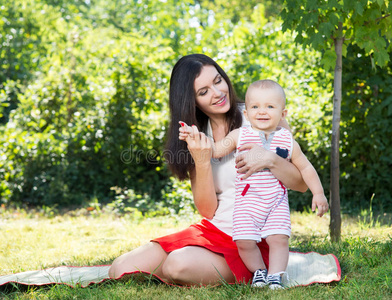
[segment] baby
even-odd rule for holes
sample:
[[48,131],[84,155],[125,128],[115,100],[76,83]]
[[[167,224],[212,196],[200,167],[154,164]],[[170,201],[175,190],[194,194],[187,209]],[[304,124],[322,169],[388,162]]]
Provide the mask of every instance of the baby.
[[[237,173],[236,182],[236,197],[233,216],[233,239],[237,245],[240,256],[246,266],[253,274],[252,287],[262,287],[268,285],[270,289],[279,289],[283,288],[281,276],[286,271],[289,255],[289,247],[288,240],[291,234],[291,227],[290,214],[286,187],[266,168],[243,180],[241,174]],[[246,126],[233,130],[223,139],[213,144],[213,158],[221,158],[248,143],[255,143],[270,151],[274,151],[283,158],[290,160],[299,170],[305,182],[313,194],[312,205],[312,210],[318,209],[318,216],[322,216],[328,209],[328,203],[317,172],[305,156],[289,130],[279,126],[280,121],[288,114],[285,108],[286,95],[282,87],[277,83],[271,80],[261,80],[250,84],[246,94],[244,115],[252,126]],[[269,269],[267,270],[257,244],[261,239],[265,239],[269,246]],[[180,121],[180,140],[186,140],[187,135],[192,135],[193,131],[191,127]]]

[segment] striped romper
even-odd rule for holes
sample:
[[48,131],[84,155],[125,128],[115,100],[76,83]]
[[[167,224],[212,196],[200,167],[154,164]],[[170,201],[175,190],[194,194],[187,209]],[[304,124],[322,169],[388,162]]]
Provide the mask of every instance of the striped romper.
[[[246,180],[241,180],[242,174],[237,173],[236,180],[236,194],[233,217],[233,240],[254,240],[258,242],[270,235],[277,234],[283,234],[290,237],[291,231],[291,225],[288,199],[286,187],[267,169],[250,175]],[[263,147],[268,150],[275,152],[284,158],[290,160],[293,146],[293,137],[289,130],[279,126],[275,132],[269,134],[268,141],[265,137],[264,132],[254,130],[249,126],[245,126],[240,128],[239,138],[237,144],[237,148],[248,143],[255,143]]]

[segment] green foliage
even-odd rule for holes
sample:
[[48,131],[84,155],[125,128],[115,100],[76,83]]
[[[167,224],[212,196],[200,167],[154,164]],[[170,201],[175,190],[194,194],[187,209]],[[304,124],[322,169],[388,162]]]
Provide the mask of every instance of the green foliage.
[[[166,126],[166,103],[161,99],[167,97],[167,79],[171,66],[159,63],[170,59],[172,52],[166,41],[156,38],[153,42],[147,37],[136,35],[129,36],[114,28],[96,30],[86,27],[70,26],[64,18],[59,18],[60,10],[53,7],[54,15],[52,21],[37,21],[37,26],[49,24],[53,27],[58,26],[57,34],[45,36],[47,42],[46,63],[42,63],[39,70],[32,67],[29,71],[35,79],[26,84],[15,85],[12,81],[3,82],[2,100],[19,87],[18,108],[11,112],[9,122],[1,128],[1,157],[2,183],[0,190],[3,202],[15,202],[39,205],[51,205],[58,202],[63,205],[80,204],[95,196],[105,202],[111,186],[127,186],[141,192],[148,193],[154,198],[158,198],[165,183],[161,180],[167,176],[159,155]],[[25,13],[22,6],[20,13]]]
[[[0,89],[0,201],[4,203],[26,204],[50,207],[56,204],[64,206],[94,203],[111,204],[114,210],[132,206],[144,213],[188,213],[194,209],[188,183],[180,183],[170,178],[161,155],[168,121],[168,82],[172,66],[179,57],[189,53],[202,52],[215,58],[229,74],[239,96],[243,98],[247,87],[252,81],[262,78],[270,78],[279,81],[287,92],[289,114],[288,118],[298,142],[319,173],[325,188],[329,183],[329,129],[331,125],[330,81],[331,75],[320,66],[334,59],[334,52],[328,49],[323,55],[313,50],[296,46],[290,34],[282,32],[282,23],[276,16],[283,4],[272,1],[229,2],[219,0],[185,1],[103,1],[55,0],[35,1],[15,0],[1,6]],[[378,172],[376,158],[381,154],[358,142],[360,133],[365,132],[369,122],[356,115],[354,120],[343,120],[348,132],[355,132],[357,137],[346,146],[373,157],[365,161],[368,169],[366,182],[360,178],[360,161],[352,170],[352,156],[348,155],[342,159],[343,178],[353,178],[354,182],[344,182],[344,196],[349,204],[366,186],[367,190],[359,204],[367,208],[366,200],[375,192],[374,205],[389,210],[389,204],[378,204],[391,197],[383,178],[389,165],[385,163]],[[390,108],[388,97],[380,92],[379,100],[374,100],[370,91],[365,102],[382,101],[380,110],[374,103],[366,116],[374,120],[371,135],[384,136],[384,145],[388,146],[391,140],[385,136]],[[379,87],[388,85],[390,71],[375,76],[368,61],[361,74],[372,76],[372,82],[360,81],[372,89],[375,80],[380,80]],[[310,205],[310,194],[291,192],[290,200],[292,209],[303,209]],[[353,64],[344,69],[354,76],[359,68]],[[347,82],[347,94],[355,95],[356,86]],[[378,24],[387,28],[391,18],[379,19]],[[319,2],[320,18],[333,17],[322,12],[324,4]],[[348,104],[346,110],[364,113],[354,105]],[[385,116],[382,127],[375,122],[380,115]],[[347,60],[356,60],[356,57],[347,55]],[[117,187],[122,192],[117,195],[113,187]],[[361,181],[366,183],[356,192]],[[367,54],[366,50],[362,55],[362,63]],[[324,32],[333,28],[326,25]],[[346,30],[346,36],[355,34]],[[311,0],[303,3],[311,6]],[[136,196],[128,195],[131,190]]]
[[[334,65],[334,58],[330,52],[335,38],[343,37],[347,41],[343,47],[343,55],[346,56],[348,44],[354,44],[365,50],[365,55],[370,55],[374,64],[381,66],[386,66],[389,59],[390,44],[392,40],[391,27],[392,29],[392,7],[389,0],[369,0],[350,1],[346,0],[342,1],[335,0],[331,1],[313,0],[285,0],[283,10],[281,16],[284,21],[282,26],[284,31],[290,30],[296,33],[295,41],[299,44],[306,46],[310,45],[315,49],[319,49],[327,55],[324,58],[326,68],[331,69]],[[340,24],[342,25],[342,30],[338,29]]]
[[[366,207],[374,194],[373,207],[379,211],[390,211],[392,207],[391,191],[389,184],[392,173],[392,155],[390,150],[392,146],[391,138],[392,134],[391,120],[392,112],[392,82],[391,75],[392,65],[390,61],[385,69],[376,71],[372,70],[371,63],[363,54],[356,57],[347,57],[343,62],[349,71],[343,79],[343,87],[345,91],[345,102],[342,108],[341,130],[342,134],[341,153],[341,168],[342,172],[341,183],[341,191],[344,199],[350,199],[350,207]],[[362,53],[359,49],[348,50]]]
[[[340,97],[340,82],[335,82],[334,91],[338,108],[342,107],[341,113],[335,113],[336,128],[341,127],[341,140],[339,145],[334,144],[341,154],[340,168],[341,174],[340,194],[344,208],[348,210],[357,210],[365,206],[374,192],[378,196],[376,201],[378,209],[391,209],[391,195],[386,183],[390,175],[388,149],[390,145],[390,124],[388,120],[389,98],[389,90],[383,86],[390,81],[382,75],[373,73],[376,65],[384,67],[384,75],[390,76],[389,56],[391,39],[392,19],[391,15],[392,9],[389,2],[384,0],[370,1],[352,1],[286,0],[282,13],[284,31],[291,31],[296,34],[295,41],[305,47],[309,46],[323,53],[322,63],[325,69],[329,71],[336,66],[338,50],[333,48],[337,39],[344,39],[342,53],[345,58],[343,66],[344,71],[343,82],[343,102]],[[325,166],[321,160],[315,160],[316,169],[323,170]],[[328,147],[320,147],[320,151],[325,154],[327,161],[331,160],[327,151]],[[331,113],[331,109],[326,105],[323,110],[326,117]],[[327,128],[331,128],[328,118],[320,122]],[[326,168],[321,177],[325,179],[328,172]],[[366,61],[365,56],[370,56],[370,60]],[[360,59],[361,64],[353,64]],[[358,85],[363,87],[358,93]],[[340,188],[335,185],[331,190]],[[322,139],[327,136],[325,130]],[[334,73],[341,71],[338,67]],[[316,137],[312,141],[321,139]],[[312,152],[310,158],[316,153]]]
[[[233,34],[222,41],[223,47],[218,55],[220,61],[231,77],[238,95],[243,99],[247,88],[253,81],[267,78],[275,80],[281,84],[286,92],[287,98],[288,120],[296,139],[300,144],[304,152],[317,167],[316,169],[321,173],[322,181],[327,188],[329,182],[328,171],[328,154],[322,149],[329,148],[329,130],[321,125],[331,124],[331,116],[325,113],[331,106],[329,102],[330,94],[326,88],[326,83],[329,78],[320,65],[320,54],[313,50],[301,48],[295,45],[289,33],[284,34],[281,30],[281,20],[269,20],[264,17],[264,6],[259,6],[253,12],[248,22],[244,21],[233,28]],[[290,191],[290,208],[302,210],[311,204],[311,193],[304,194]]]
[[191,215],[195,213],[196,209],[193,201],[193,197],[190,182],[188,181],[180,181],[172,177],[171,176],[168,183],[162,191],[162,199],[164,199],[172,215],[181,215],[179,216],[187,215]]
[[[1,70],[0,75],[0,124],[5,124],[8,120],[8,116],[11,110],[17,108],[17,95],[20,91],[18,87],[18,82],[26,83],[27,80],[31,79],[33,70],[39,70],[42,61],[45,61],[46,45],[43,41],[45,39],[44,26],[48,30],[55,28],[49,25],[50,21],[57,17],[56,12],[48,8],[41,3],[30,5],[25,1],[13,1],[4,5],[0,4],[0,13],[1,17],[0,22],[0,66]],[[42,18],[46,13],[49,18]]]

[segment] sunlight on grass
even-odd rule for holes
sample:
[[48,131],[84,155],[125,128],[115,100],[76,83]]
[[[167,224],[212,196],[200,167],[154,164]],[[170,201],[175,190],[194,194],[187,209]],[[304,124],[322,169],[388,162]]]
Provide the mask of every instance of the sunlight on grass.
[[64,265],[90,265],[109,264],[114,258],[147,242],[152,238],[172,233],[187,227],[194,219],[188,222],[174,218],[163,217],[134,221],[126,217],[117,218],[109,215],[103,215],[99,217],[87,216],[57,216],[53,218],[48,218],[37,216],[25,216],[16,213],[0,220],[0,264],[1,268],[0,275]]
[[[342,221],[342,238],[349,236],[369,237],[370,238],[381,241],[388,237],[388,235],[392,235],[392,214],[387,214],[385,213],[381,216],[373,216],[371,220],[369,217],[370,213],[362,212],[363,216],[351,217],[343,214]],[[330,215],[328,214],[318,218],[313,212],[291,212],[292,228],[292,238],[301,237],[317,237],[322,238],[327,237],[329,240],[329,231]]]
[[[368,212],[362,212],[360,216],[354,217],[343,216],[342,229],[342,243],[331,243],[329,237],[329,213],[321,218],[310,212],[292,212],[292,237],[289,242],[291,250],[304,252],[315,251],[323,254],[332,253],[337,256],[342,268],[342,280],[336,283],[298,287],[284,291],[274,291],[254,289],[248,286],[240,285],[215,287],[203,287],[187,289],[137,281],[111,282],[86,289],[56,286],[47,290],[34,288],[9,294],[8,299],[64,299],[96,299],[111,298],[122,299],[133,298],[152,299],[158,296],[163,299],[256,299],[263,297],[270,299],[388,299],[392,298],[392,279],[390,273],[392,262],[390,254],[392,250],[392,215],[373,216]],[[110,264],[114,258],[147,242],[152,238],[172,233],[185,228],[201,218],[196,215],[148,218],[130,214],[120,215],[84,210],[69,212],[62,215],[48,211],[44,212],[0,209],[0,275],[64,265],[80,266]],[[374,294],[373,286],[383,287]]]
[[[85,215],[75,216],[68,214],[49,218],[36,214],[20,213],[16,211],[12,213],[3,213],[0,219],[0,257],[1,275],[64,265],[90,265],[109,264],[114,258],[147,242],[152,238],[172,233],[185,228],[190,224],[198,220],[198,215],[188,220],[166,217],[133,220],[128,216],[117,217],[103,214],[98,217],[93,215]],[[328,214],[321,218],[310,212],[301,213],[293,212],[291,216],[292,220],[292,245],[310,237],[314,239],[329,240],[328,232],[329,220]],[[372,227],[364,226],[364,222],[354,218],[344,217],[342,227],[342,236],[355,236],[382,241],[392,234],[392,229],[389,223]]]

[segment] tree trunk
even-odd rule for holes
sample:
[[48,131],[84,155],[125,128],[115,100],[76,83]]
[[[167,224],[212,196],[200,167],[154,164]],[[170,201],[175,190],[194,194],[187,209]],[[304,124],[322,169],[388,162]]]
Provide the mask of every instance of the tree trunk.
[[340,176],[339,161],[340,119],[341,112],[342,90],[342,48],[344,39],[341,35],[341,23],[340,25],[340,31],[338,36],[335,40],[335,51],[337,56],[334,74],[334,86],[333,109],[331,152],[331,174],[330,197],[330,213],[331,217],[330,222],[330,234],[332,242],[339,242],[341,237],[341,225],[340,202],[340,197],[339,180]]

